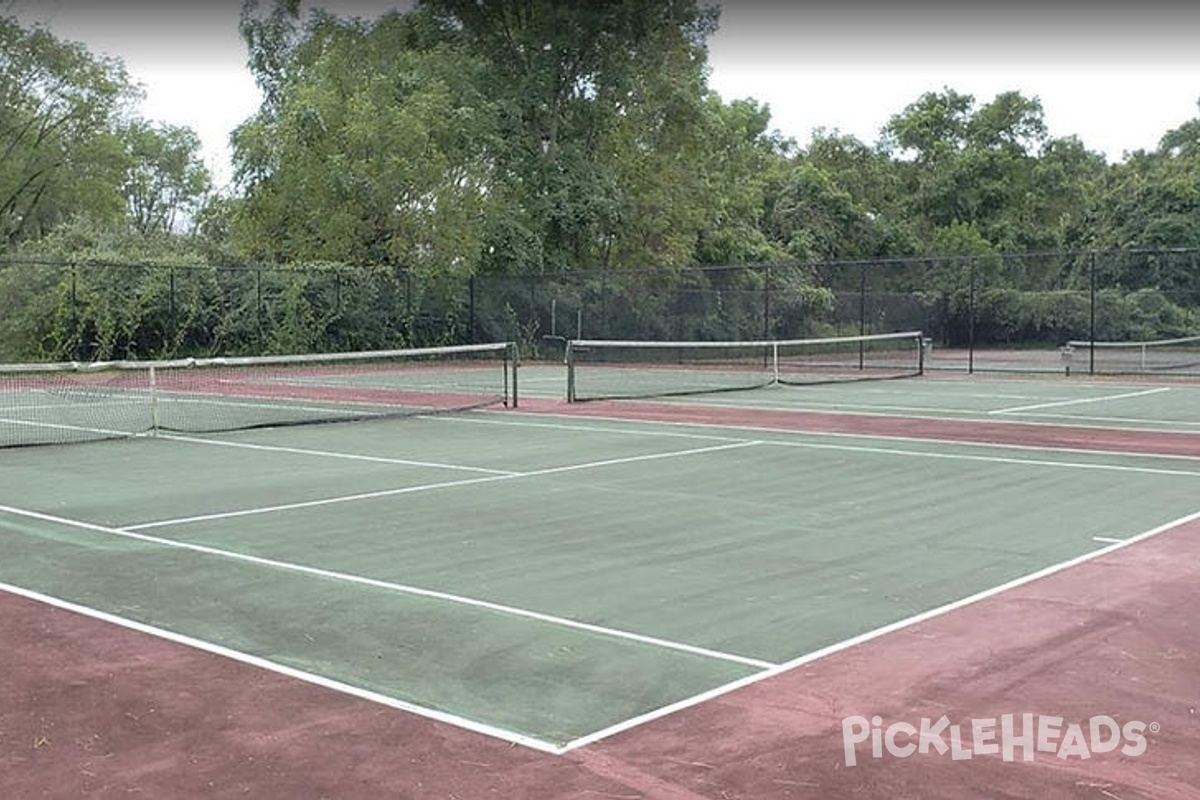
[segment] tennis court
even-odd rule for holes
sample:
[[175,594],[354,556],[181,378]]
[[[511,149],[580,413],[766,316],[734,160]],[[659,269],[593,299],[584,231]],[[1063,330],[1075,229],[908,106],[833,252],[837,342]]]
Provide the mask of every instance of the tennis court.
[[1200,432],[1200,387],[1195,383],[1136,383],[1112,379],[1095,381],[1062,378],[976,377],[970,380],[933,374],[924,380],[854,385],[834,384],[799,387],[775,387],[748,393],[703,395],[685,398],[687,403],[738,408],[821,411],[896,417],[971,420],[1093,427],[1099,429],[1124,428],[1173,432]]
[[[786,387],[663,400],[563,404],[562,365],[523,365],[521,403],[420,407],[403,416],[356,414],[353,422],[308,426],[266,421],[233,433],[172,429],[80,445],[0,449],[0,579],[7,592],[269,671],[409,717],[428,719],[537,753],[563,757],[650,727],[873,641],[1190,525],[1200,512],[1200,386],[1016,378],[978,381],[924,379]],[[1075,446],[1009,441],[994,431],[1061,430],[1075,430]],[[854,430],[805,424],[819,418],[883,425]],[[957,423],[989,425],[983,438],[956,435]],[[236,406],[261,404],[260,392],[238,392]],[[312,383],[303,381],[306,412],[313,408]],[[353,407],[367,403],[355,378]],[[1157,437],[1183,444],[1173,450],[1156,446]]]

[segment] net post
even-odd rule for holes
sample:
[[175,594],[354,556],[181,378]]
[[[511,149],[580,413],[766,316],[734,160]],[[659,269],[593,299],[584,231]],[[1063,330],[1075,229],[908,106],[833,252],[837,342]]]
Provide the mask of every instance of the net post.
[[922,377],[925,373],[925,366],[927,346],[927,340],[922,331],[918,331],[916,335],[916,340],[918,355],[917,375]]
[[771,341],[772,357],[772,385],[778,385],[780,381],[779,345],[778,341]]
[[[511,358],[511,391],[512,401],[511,408],[517,408],[519,403],[518,398],[518,380],[519,364],[520,358],[518,344],[515,342],[510,342],[506,354],[506,358]],[[506,383],[508,379],[508,370],[506,370]],[[506,397],[508,392],[508,387],[506,387]]]
[[575,402],[575,368],[573,346],[575,340],[568,340],[565,346],[565,353],[564,358],[567,369],[567,380],[566,399],[569,404]]
[[159,414],[157,384],[157,374],[155,364],[148,365],[148,376],[150,399],[150,407],[151,417],[150,434],[154,437],[158,436],[160,427]]
[[1095,375],[1095,370],[1096,310],[1097,297],[1096,252],[1092,250],[1089,254],[1089,366],[1088,375]]

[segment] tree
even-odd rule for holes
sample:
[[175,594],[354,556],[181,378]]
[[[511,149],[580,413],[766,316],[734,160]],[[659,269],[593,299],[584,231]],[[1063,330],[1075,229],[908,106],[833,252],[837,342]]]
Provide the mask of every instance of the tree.
[[942,93],[929,92],[924,94],[902,112],[892,117],[884,130],[884,143],[887,151],[899,157],[912,156],[912,160],[921,165],[935,165],[962,150],[965,145],[970,116],[974,105],[974,98],[948,88]]
[[1161,138],[1158,150],[1164,155],[1173,157],[1194,158],[1200,158],[1200,116],[1184,123],[1177,128],[1169,131]]
[[882,146],[869,147],[854,137],[842,135],[834,131],[819,130],[807,150],[797,159],[797,163],[810,166],[826,176],[834,190],[846,192],[861,221],[855,225],[856,239],[846,244],[844,252],[858,258],[908,256],[924,252],[916,232],[911,196],[905,184],[904,164],[894,161]]
[[700,151],[694,155],[695,163],[703,168],[703,188],[700,199],[704,201],[706,218],[697,235],[695,260],[703,264],[729,264],[772,261],[786,257],[786,250],[769,236],[768,214],[770,201],[784,181],[788,165],[787,156],[793,146],[793,142],[770,130],[770,110],[750,99],[736,100],[725,105],[714,93],[707,99],[706,124],[698,133]]
[[628,0],[612,0],[580,6],[537,0],[426,0],[407,13],[393,13],[371,23],[341,20],[319,11],[299,21],[295,3],[280,3],[268,14],[251,2],[242,23],[265,100],[259,113],[238,130],[234,156],[245,199],[233,228],[235,237],[253,256],[277,259],[315,258],[395,263],[431,271],[557,271],[582,267],[679,265],[717,258],[754,259],[774,252],[758,230],[762,192],[786,143],[767,132],[769,113],[748,102],[724,106],[706,89],[706,37],[715,27],[716,14],[687,0],[645,5]]
[[770,221],[774,238],[784,243],[788,255],[797,260],[808,262],[825,261],[868,256],[874,248],[872,237],[873,220],[871,215],[857,204],[849,193],[837,186],[832,176],[818,167],[801,163],[789,173],[776,199]]
[[133,228],[142,234],[177,231],[180,224],[194,225],[196,215],[211,188],[211,179],[199,155],[201,147],[199,137],[191,129],[166,125],[157,125],[136,119],[122,128],[120,134],[131,162],[123,187]]
[[912,210],[918,218],[918,234],[928,242],[936,241],[938,230],[967,224],[993,248],[1011,251],[1063,247],[1071,235],[1070,209],[1079,205],[1089,181],[1095,179],[1103,167],[1103,160],[1083,149],[1076,139],[1054,140],[1048,136],[1040,102],[1011,91],[999,94],[991,102],[976,109],[974,98],[948,89],[943,93],[927,93],[890,120],[885,130],[885,148],[898,158]]
[[233,236],[250,256],[275,260],[329,260],[356,263],[391,263],[421,269],[455,268],[474,263],[492,166],[487,145],[493,125],[488,99],[477,90],[480,66],[468,56],[429,40],[418,16],[391,14],[370,25],[316,12],[297,41],[281,34],[251,38],[251,49],[279,47],[287,51],[255,54],[250,61],[276,71],[259,77],[268,89],[262,112],[237,131],[234,142],[235,163],[246,195],[234,221]]
[[[1195,133],[1200,127],[1200,121],[1193,120],[1165,135],[1158,150],[1151,152],[1139,151],[1130,155],[1125,162],[1112,166],[1095,189],[1086,224],[1086,243],[1095,249],[1147,249],[1200,248],[1200,150],[1193,145]],[[1200,275],[1192,258],[1136,259],[1125,262],[1112,278],[1127,287],[1153,287],[1189,294],[1193,303],[1200,301]]]
[[93,57],[80,45],[62,42],[43,29],[24,30],[14,19],[0,17],[0,244],[11,245],[23,239],[40,237],[71,216],[83,213],[98,219],[119,220],[124,211],[119,187],[126,162],[121,144],[115,133],[115,125],[137,94],[119,62]]
[[1093,204],[1090,244],[1103,248],[1200,246],[1200,117],[1164,134],[1158,148],[1153,152],[1138,151],[1108,171]]
[[[679,264],[693,260],[697,237],[709,220],[704,205],[703,154],[695,133],[706,124],[706,37],[715,29],[716,14],[688,0],[644,4],[633,0],[610,0],[580,5],[541,0],[428,0],[419,4],[447,37],[487,62],[487,95],[498,100],[498,193],[516,217],[504,230],[522,229],[539,244],[521,251],[539,255],[542,270],[594,266]],[[511,236],[487,244],[491,251],[513,241]]]
[[1096,191],[1109,169],[1103,156],[1087,149],[1078,137],[1053,138],[1045,144],[1030,173],[1030,186],[1018,207],[1012,210],[1014,232],[1011,238],[1014,250],[1044,251],[1081,249],[1088,246],[1086,226],[1090,208],[1096,197]]

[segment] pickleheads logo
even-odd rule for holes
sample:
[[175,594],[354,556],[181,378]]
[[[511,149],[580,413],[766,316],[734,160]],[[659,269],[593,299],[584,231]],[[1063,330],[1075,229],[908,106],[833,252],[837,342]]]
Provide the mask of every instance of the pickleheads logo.
[[1063,717],[1025,713],[1020,715],[1006,714],[999,717],[973,719],[964,724],[953,724],[945,714],[938,719],[922,718],[917,726],[908,722],[894,722],[884,727],[882,717],[849,716],[842,720],[842,729],[846,766],[855,766],[859,756],[858,747],[869,741],[870,756],[879,760],[886,754],[899,758],[922,754],[949,755],[952,760],[967,760],[977,756],[1000,755],[1004,761],[1024,760],[1032,762],[1039,753],[1062,759],[1090,759],[1093,755],[1117,752],[1130,757],[1142,755],[1147,747],[1145,732],[1158,733],[1158,724],[1131,721],[1121,724],[1108,715],[1097,715],[1083,722],[1066,723]]

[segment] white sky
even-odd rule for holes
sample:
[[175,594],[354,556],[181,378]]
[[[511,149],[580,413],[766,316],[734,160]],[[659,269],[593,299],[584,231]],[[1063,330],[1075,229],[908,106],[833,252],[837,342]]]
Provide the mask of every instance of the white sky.
[[[804,146],[815,129],[835,130],[874,144],[887,121],[927,91],[950,89],[974,96],[980,106],[1009,89],[1040,101],[1052,136],[1078,135],[1085,145],[1116,162],[1133,150],[1154,148],[1163,134],[1200,114],[1200,3],[1147,0],[1118,9],[1053,0],[976,4],[946,0],[808,0],[804,2],[725,0],[721,29],[709,42],[711,73],[709,85],[727,100],[752,97],[770,106],[773,126]],[[84,42],[92,51],[119,57],[147,93],[141,115],[151,120],[189,126],[200,135],[218,184],[228,178],[228,133],[256,109],[260,96],[245,66],[245,49],[236,29],[241,0],[0,0],[0,12],[47,25],[58,37]],[[371,17],[395,3],[384,0],[326,0],[337,12]]]

